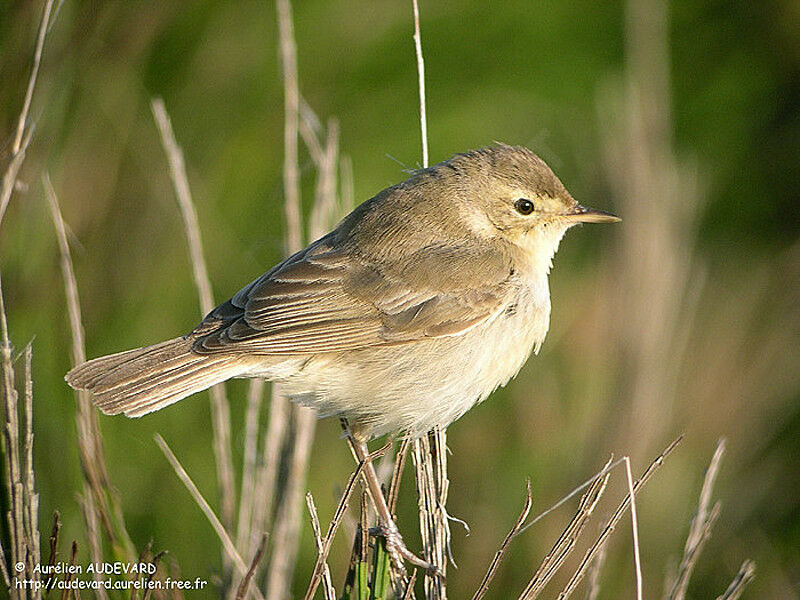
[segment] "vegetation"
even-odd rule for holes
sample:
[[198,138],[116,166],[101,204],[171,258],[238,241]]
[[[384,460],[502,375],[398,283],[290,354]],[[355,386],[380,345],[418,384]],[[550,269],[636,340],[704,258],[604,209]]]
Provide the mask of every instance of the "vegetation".
[[[27,568],[48,560],[51,531],[63,562],[116,561],[158,563],[158,576],[209,580],[209,586],[186,597],[282,596],[291,577],[292,597],[303,595],[314,573],[340,593],[352,558],[353,579],[385,569],[385,559],[366,556],[357,484],[339,522],[333,518],[354,467],[335,421],[316,421],[249,383],[233,382],[210,403],[201,396],[137,422],[99,417],[61,378],[76,359],[146,344],[191,329],[209,302],[199,256],[204,256],[215,300],[223,300],[305,238],[317,236],[340,211],[396,181],[421,161],[413,24],[410,3],[297,3],[293,20],[285,3],[183,3],[65,2],[40,4],[9,1],[0,5],[0,169],[5,174],[0,202],[0,271],[7,319],[2,326],[6,483],[2,543],[8,567],[20,555]],[[572,577],[634,484],[621,465],[602,474],[609,455],[628,456],[634,477],[682,433],[684,437],[636,500],[643,595],[717,597],[758,572],[745,593],[757,597],[797,596],[800,535],[797,498],[800,371],[797,214],[792,203],[798,187],[797,28],[787,4],[644,1],[623,4],[509,3],[490,9],[480,2],[422,4],[431,162],[496,139],[530,146],[543,156],[582,203],[618,212],[625,220],[620,228],[569,232],[550,279],[554,310],[549,339],[516,380],[448,430],[449,470],[432,480],[450,491],[445,515],[470,523],[469,537],[452,519],[447,590],[454,599],[475,595],[494,556],[500,559],[486,597],[530,595],[564,549],[576,547],[542,593],[554,598]],[[631,597],[637,588],[629,512],[587,564],[589,597]],[[433,544],[414,534],[420,510],[408,468],[396,502],[400,525],[412,549]],[[215,529],[184,485],[189,478],[218,521]],[[535,519],[584,480],[591,484],[557,509]],[[436,582],[420,577],[416,594],[437,597]],[[42,49],[35,87],[28,87],[35,48]],[[296,44],[298,96],[292,96],[292,39]],[[283,134],[297,126],[297,163]],[[332,518],[340,530],[319,562]],[[398,462],[394,451],[385,453],[384,475]],[[293,196],[300,200],[298,213],[283,210]],[[316,538],[306,508],[321,521]]]

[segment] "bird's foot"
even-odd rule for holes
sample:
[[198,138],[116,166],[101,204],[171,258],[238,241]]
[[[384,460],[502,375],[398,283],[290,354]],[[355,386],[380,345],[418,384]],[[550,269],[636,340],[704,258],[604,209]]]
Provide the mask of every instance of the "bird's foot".
[[437,566],[424,560],[407,548],[399,531],[393,520],[387,524],[382,522],[378,528],[378,534],[382,536],[386,543],[386,549],[396,569],[402,576],[406,575],[404,560],[413,565],[424,570],[430,576],[444,577],[443,576]]

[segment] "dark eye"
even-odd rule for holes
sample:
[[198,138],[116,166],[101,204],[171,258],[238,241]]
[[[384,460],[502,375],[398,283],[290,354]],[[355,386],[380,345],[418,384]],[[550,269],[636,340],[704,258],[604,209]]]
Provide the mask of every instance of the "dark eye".
[[534,203],[529,200],[524,198],[520,198],[514,203],[515,208],[520,214],[525,215],[530,215],[535,209]]

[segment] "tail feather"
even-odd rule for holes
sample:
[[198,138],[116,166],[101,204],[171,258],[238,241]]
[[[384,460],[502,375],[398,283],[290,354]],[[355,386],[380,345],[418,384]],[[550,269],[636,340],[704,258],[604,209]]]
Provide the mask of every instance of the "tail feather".
[[124,414],[130,417],[138,417],[165,407],[195,393],[240,374],[241,368],[236,359],[230,356],[211,356],[195,354],[192,350],[192,339],[176,338],[153,346],[135,349],[91,360],[72,369],[64,378],[73,388],[90,391],[96,406],[106,414]]

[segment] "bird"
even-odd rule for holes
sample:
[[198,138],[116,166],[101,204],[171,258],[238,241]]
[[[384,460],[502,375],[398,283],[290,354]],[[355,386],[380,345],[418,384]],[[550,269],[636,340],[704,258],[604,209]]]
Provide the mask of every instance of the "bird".
[[141,417],[230,378],[263,378],[280,383],[282,392],[293,401],[317,410],[318,415],[342,418],[358,460],[366,462],[364,473],[390,553],[430,570],[431,566],[407,549],[385,501],[369,457],[367,441],[397,431],[416,438],[437,426],[445,428],[516,375],[532,353],[538,353],[548,331],[551,309],[548,275],[563,234],[576,224],[620,221],[614,214],[581,206],[542,159],[528,148],[495,143],[412,172],[409,178],[378,193],[355,208],[334,229],[258,277],[210,312],[190,333],[153,345],[93,359],[70,370],[65,379],[75,389],[91,391],[94,403],[103,413]]

